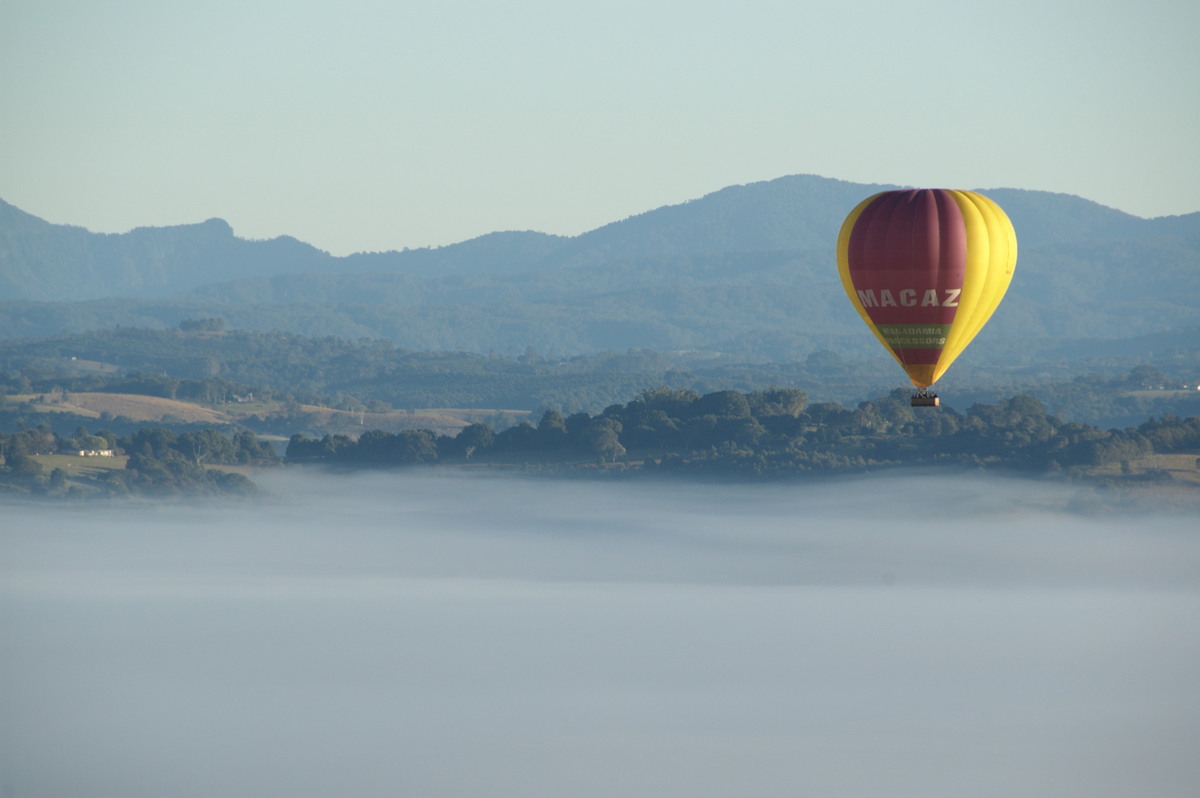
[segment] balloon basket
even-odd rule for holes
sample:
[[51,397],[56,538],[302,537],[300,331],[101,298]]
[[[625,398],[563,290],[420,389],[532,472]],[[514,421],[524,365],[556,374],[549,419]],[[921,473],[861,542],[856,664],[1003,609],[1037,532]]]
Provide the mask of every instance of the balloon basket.
[[910,402],[911,407],[936,407],[940,406],[940,400],[936,393],[930,393],[927,389],[923,388],[912,395]]

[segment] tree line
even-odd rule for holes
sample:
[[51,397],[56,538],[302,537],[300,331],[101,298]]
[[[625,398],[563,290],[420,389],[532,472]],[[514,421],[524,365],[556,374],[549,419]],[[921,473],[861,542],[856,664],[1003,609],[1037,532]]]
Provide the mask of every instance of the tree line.
[[[1120,431],[1060,420],[1032,396],[1015,396],[997,403],[977,403],[963,414],[948,408],[912,408],[903,390],[846,408],[835,403],[809,403],[805,393],[793,388],[702,393],[664,387],[645,391],[628,403],[611,405],[600,413],[544,411],[536,425],[526,421],[499,431],[486,423],[470,424],[454,435],[437,435],[429,430],[369,431],[355,439],[344,435],[292,436],[286,448],[286,462],[353,468],[488,464],[518,466],[553,472],[603,468],[605,472],[690,475],[757,479],[918,466],[950,466],[1051,474],[1132,461],[1151,453],[1200,452],[1200,417],[1160,416]],[[44,425],[0,434],[0,491],[69,496],[144,496],[253,494],[254,484],[241,474],[211,466],[275,466],[283,462],[273,448],[247,429],[225,432],[210,428],[178,432],[162,427],[144,427],[126,436],[79,427],[73,435],[60,436]],[[125,467],[105,469],[85,478],[41,465],[36,456],[97,450],[127,456]]]
[[1165,416],[1149,420],[1135,428],[1103,430],[1050,415],[1036,398],[1022,395],[993,404],[977,403],[963,414],[948,408],[912,408],[903,389],[847,409],[835,403],[809,404],[803,392],[785,387],[745,393],[729,390],[702,395],[692,390],[660,388],[646,391],[628,404],[610,406],[597,415],[546,410],[537,425],[527,422],[499,431],[484,423],[472,424],[453,436],[438,436],[429,431],[369,432],[355,440],[341,434],[314,438],[294,434],[286,450],[287,461],[362,467],[485,462],[557,468],[594,464],[651,472],[755,477],[921,465],[997,468],[1043,473],[1129,461],[1153,452],[1200,451],[1200,418]]

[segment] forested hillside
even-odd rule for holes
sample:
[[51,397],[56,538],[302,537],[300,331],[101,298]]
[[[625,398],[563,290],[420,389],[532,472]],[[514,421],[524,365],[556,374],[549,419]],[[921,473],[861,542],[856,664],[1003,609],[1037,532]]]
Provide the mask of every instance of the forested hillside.
[[759,363],[639,350],[550,359],[531,349],[516,357],[458,352],[414,352],[380,339],[311,338],[283,332],[228,331],[220,318],[187,319],[174,330],[123,328],[0,343],[0,492],[70,497],[250,494],[254,486],[231,467],[272,465],[285,440],[288,460],[356,468],[440,464],[501,466],[556,473],[682,474],[730,478],[790,477],[919,466],[995,468],[1172,488],[1172,497],[1194,501],[1200,438],[1200,391],[1178,371],[1164,373],[1145,363],[1119,373],[1021,380],[1013,370],[968,370],[972,387],[949,393],[942,408],[910,409],[904,387],[879,392],[893,366],[884,357],[854,363],[831,351],[817,351],[802,361]]
[[[856,361],[826,349],[797,361],[751,363],[707,354],[670,354],[643,349],[556,358],[531,350],[515,356],[405,350],[379,339],[311,338],[283,332],[266,333],[224,330],[219,319],[196,319],[173,330],[122,328],[24,341],[0,340],[0,394],[21,395],[97,392],[145,395],[217,406],[248,395],[288,403],[318,404],[350,411],[437,408],[497,408],[535,412],[549,407],[565,412],[595,412],[661,386],[705,393],[723,390],[756,391],[778,386],[801,390],[814,401],[853,404],[903,384],[902,374],[882,351],[873,359]],[[948,406],[962,408],[1020,393],[1030,393],[1061,417],[1107,428],[1131,426],[1155,414],[1200,415],[1200,391],[1194,390],[1200,363],[1194,347],[1161,370],[1138,360],[1138,353],[1157,344],[1145,339],[1129,353],[1100,362],[1024,371],[999,364],[963,367],[942,389]],[[39,421],[11,401],[1,413],[32,426],[52,422],[69,432],[80,420]],[[257,430],[293,432],[310,428],[294,406],[294,419],[259,426]]]
[[73,301],[112,297],[162,297],[201,284],[261,274],[297,273],[329,268],[330,256],[289,236],[267,241],[253,241],[235,238],[231,227],[223,220],[215,218],[196,224],[159,228],[138,228],[123,234],[96,234],[75,226],[50,224],[0,200],[0,296],[6,300]]
[[[850,207],[880,187],[807,176],[794,176],[718,191],[689,203],[657,209],[569,239],[530,232],[497,233],[443,248],[331,257],[293,239],[243,241],[221,221],[104,236],[40,221],[6,205],[0,210],[0,336],[37,337],[120,326],[172,328],[185,318],[221,317],[231,328],[347,338],[385,338],[405,349],[519,356],[530,347],[552,359],[628,348],[699,352],[751,361],[798,361],[825,349],[853,359],[875,358],[877,344],[864,330],[838,285],[832,253],[838,227]],[[1156,335],[1163,345],[1141,356],[1152,359],[1193,347],[1200,322],[1200,215],[1144,220],[1072,196],[996,188],[989,192],[1012,217],[1021,245],[1016,277],[997,315],[952,371],[1002,362],[1036,365],[1071,357],[1102,358],[1116,342]]]

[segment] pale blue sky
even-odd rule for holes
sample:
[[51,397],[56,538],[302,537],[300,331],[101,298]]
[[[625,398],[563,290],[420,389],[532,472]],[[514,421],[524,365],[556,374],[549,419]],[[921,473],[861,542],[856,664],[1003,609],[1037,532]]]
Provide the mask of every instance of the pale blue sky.
[[110,232],[223,217],[243,237],[295,236],[336,254],[446,244],[505,228],[576,234],[636,213],[698,197],[726,186],[804,172],[853,181],[964,188],[1016,187],[1074,194],[1144,217],[1200,211],[1200,5],[1191,0],[1095,3],[1058,0],[859,2],[648,0],[580,4],[566,0],[306,1],[228,0],[0,0],[0,198],[50,221]]

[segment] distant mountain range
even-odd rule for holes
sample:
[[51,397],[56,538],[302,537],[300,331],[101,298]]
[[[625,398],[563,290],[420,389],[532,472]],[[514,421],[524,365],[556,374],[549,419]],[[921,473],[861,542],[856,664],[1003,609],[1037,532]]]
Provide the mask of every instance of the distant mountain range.
[[[878,354],[838,283],[832,249],[846,213],[865,196],[893,186],[867,185],[802,175],[722,189],[699,199],[634,216],[574,237],[501,231],[446,247],[334,257],[290,236],[263,241],[240,240],[220,218],[177,227],[141,228],[122,234],[97,234],[72,226],[50,224],[0,201],[0,337],[40,336],[120,325],[170,327],[187,318],[222,317],[230,327],[346,337],[386,337],[410,349],[520,352],[530,348],[559,355],[627,348],[694,351],[751,359],[798,359],[821,350]],[[1154,340],[1173,351],[1200,347],[1200,214],[1141,219],[1074,196],[1009,189],[981,189],[1007,211],[1017,231],[1020,249],[1016,276],[1003,306],[966,356],[1042,358],[1069,351],[1096,357],[1111,340]]]

